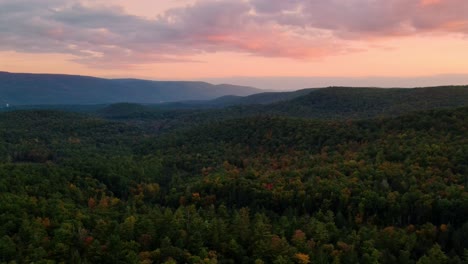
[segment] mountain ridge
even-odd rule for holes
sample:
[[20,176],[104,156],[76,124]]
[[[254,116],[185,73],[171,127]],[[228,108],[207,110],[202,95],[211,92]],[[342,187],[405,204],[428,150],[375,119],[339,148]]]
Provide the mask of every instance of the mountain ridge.
[[89,76],[60,74],[41,74],[0,72],[0,100],[11,105],[69,104],[95,104],[124,102],[141,103],[154,103],[189,100],[207,100],[226,95],[248,95],[262,92],[263,90],[251,87],[224,84],[216,85],[204,82],[190,81],[156,81],[137,79],[108,79]]

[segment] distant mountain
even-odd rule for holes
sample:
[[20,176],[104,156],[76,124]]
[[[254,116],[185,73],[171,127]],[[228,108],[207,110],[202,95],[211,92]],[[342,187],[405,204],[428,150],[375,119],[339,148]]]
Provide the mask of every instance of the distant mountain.
[[215,85],[203,82],[159,81],[153,81],[134,79],[107,79],[84,76],[48,74],[33,74],[0,72],[0,103],[4,105],[8,104],[15,105],[64,104],[101,104],[123,102],[127,102],[149,104],[165,102],[191,100],[208,100],[227,95],[245,96],[262,92],[262,90],[250,87],[225,84]]

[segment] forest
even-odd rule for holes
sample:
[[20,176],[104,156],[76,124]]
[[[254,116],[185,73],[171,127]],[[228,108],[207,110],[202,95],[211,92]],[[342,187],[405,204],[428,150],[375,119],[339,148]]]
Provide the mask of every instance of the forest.
[[421,91],[405,100],[405,94],[359,90],[360,94],[341,88],[335,88],[267,104],[227,106],[220,109],[177,109],[129,104],[112,105],[93,111],[74,111],[38,109],[7,111],[0,114],[0,263],[303,263],[346,263],[455,264],[468,263],[468,104],[467,90]]

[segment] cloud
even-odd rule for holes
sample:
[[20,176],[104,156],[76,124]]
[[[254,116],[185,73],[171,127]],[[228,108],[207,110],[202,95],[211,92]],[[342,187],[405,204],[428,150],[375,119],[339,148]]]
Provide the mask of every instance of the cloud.
[[[467,34],[468,30],[463,25],[467,23],[468,1],[462,0],[352,0],[345,1],[339,0],[319,0],[317,1],[295,1],[295,6],[288,5],[288,10],[299,10],[299,12],[288,13],[283,11],[275,14],[272,19],[299,27],[317,28],[331,30],[335,36],[342,38],[356,38],[368,37],[372,38],[394,36],[410,35],[431,32],[447,33],[452,32]],[[256,7],[261,13],[265,8],[266,0],[253,0],[253,4],[260,3]],[[274,6],[279,0],[274,0],[269,3]],[[279,10],[270,6],[268,10]],[[278,6],[285,5],[279,2]]]
[[468,35],[468,0],[306,0],[203,0],[187,6],[172,9],[151,19],[125,13],[123,8],[103,1],[57,0],[0,0],[0,50],[11,50],[19,52],[54,53],[73,54],[78,62],[89,66],[108,67],[167,61],[191,61],[194,54],[229,51],[267,57],[282,57],[300,59],[312,59],[356,50],[353,44],[359,43],[365,46],[368,39],[382,39],[430,33],[447,34],[455,33]]

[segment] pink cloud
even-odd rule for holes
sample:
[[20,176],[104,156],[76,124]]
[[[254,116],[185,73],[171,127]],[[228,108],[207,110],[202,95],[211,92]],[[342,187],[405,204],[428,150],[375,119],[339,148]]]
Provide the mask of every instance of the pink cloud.
[[266,57],[283,57],[297,59],[314,59],[339,53],[352,52],[356,50],[350,43],[375,45],[375,41],[434,32],[441,34],[468,34],[468,0],[317,0],[311,1],[289,0],[205,0],[180,8],[174,8],[152,19],[126,14],[123,8],[90,5],[82,5],[79,0],[41,0],[37,2],[22,0],[12,3],[0,2],[0,25],[10,25],[0,28],[0,50],[14,50],[22,52],[55,52],[76,55],[79,62],[90,65],[97,64],[138,64],[159,61],[189,61],[192,55],[215,52],[237,52]]

